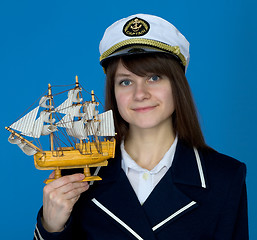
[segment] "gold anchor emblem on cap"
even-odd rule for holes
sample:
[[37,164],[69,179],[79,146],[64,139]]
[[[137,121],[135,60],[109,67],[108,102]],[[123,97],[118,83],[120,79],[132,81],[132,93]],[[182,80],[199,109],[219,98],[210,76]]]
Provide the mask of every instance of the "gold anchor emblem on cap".
[[136,18],[132,24],[131,27],[132,30],[136,32],[142,27],[142,25],[138,19]]
[[126,22],[126,23],[123,28],[123,33],[127,36],[133,37],[138,36],[142,36],[146,34],[149,31],[150,27],[149,23],[146,21],[142,19],[136,17]]

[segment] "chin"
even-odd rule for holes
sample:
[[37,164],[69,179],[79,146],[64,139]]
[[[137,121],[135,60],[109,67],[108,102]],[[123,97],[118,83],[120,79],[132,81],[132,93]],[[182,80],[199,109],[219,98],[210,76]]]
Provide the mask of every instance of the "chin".
[[130,124],[136,127],[138,129],[142,129],[142,130],[146,129],[144,130],[158,128],[162,125],[161,123],[151,122],[145,122],[141,121],[140,123],[134,124]]
[[165,118],[164,119],[160,118],[156,118],[152,117],[153,118],[148,118],[134,119],[129,123],[132,127],[133,126],[139,130],[142,129],[157,129],[163,128],[168,130],[172,126],[172,122],[171,117]]

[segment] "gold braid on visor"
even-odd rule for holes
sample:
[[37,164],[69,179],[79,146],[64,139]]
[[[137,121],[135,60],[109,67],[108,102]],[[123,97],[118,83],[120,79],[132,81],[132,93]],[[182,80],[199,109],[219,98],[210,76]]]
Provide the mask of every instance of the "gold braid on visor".
[[106,51],[100,56],[100,62],[111,55],[118,50],[128,47],[132,45],[141,45],[153,47],[156,49],[157,49],[161,50],[165,52],[169,52],[177,56],[181,61],[184,66],[186,66],[186,60],[182,53],[181,52],[179,46],[171,46],[167,44],[155,40],[138,38],[136,39],[130,39],[122,41],[114,45]]

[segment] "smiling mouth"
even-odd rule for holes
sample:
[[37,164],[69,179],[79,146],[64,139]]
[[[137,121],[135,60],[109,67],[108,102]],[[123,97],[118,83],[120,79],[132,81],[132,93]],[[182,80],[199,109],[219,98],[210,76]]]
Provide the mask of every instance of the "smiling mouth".
[[153,110],[156,106],[147,106],[149,107],[144,107],[134,108],[133,110],[136,112],[143,112],[141,113],[146,112]]

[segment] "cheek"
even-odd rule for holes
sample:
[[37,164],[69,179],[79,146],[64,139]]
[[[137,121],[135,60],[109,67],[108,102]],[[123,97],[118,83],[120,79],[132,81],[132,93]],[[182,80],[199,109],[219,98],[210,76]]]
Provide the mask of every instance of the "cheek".
[[128,100],[127,96],[123,93],[117,92],[115,92],[115,97],[117,105],[119,112],[122,115],[120,116],[124,115],[122,114],[125,110],[128,104]]
[[164,90],[162,96],[159,97],[162,97],[163,101],[164,103],[165,101],[165,105],[167,109],[168,107],[167,111],[169,109],[172,113],[175,109],[175,105],[173,95],[171,90],[168,90],[168,87],[165,92]]

